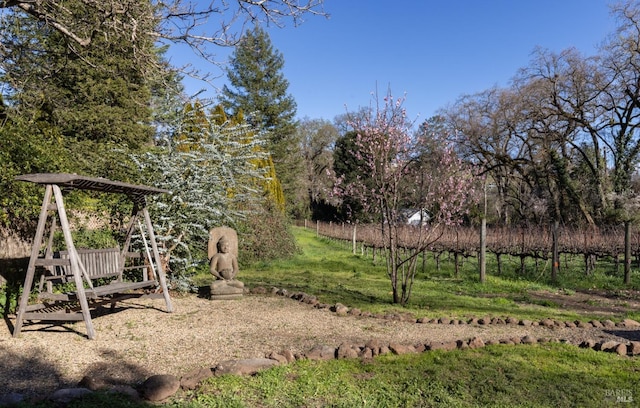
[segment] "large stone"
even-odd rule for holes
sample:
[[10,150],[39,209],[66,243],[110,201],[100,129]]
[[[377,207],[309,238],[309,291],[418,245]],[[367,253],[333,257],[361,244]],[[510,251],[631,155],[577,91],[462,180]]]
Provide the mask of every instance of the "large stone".
[[234,360],[230,360],[219,363],[214,370],[216,376],[227,374],[240,375],[252,375],[258,372],[278,365],[278,361],[266,358],[252,358],[254,359]]
[[508,324],[513,325],[517,325],[519,322],[519,320],[513,317],[506,317],[508,318],[504,321]]
[[19,393],[11,392],[12,393],[4,394],[0,395],[0,406],[7,406],[16,405],[24,401],[25,400],[25,396],[24,395]]
[[336,358],[336,350],[334,347],[326,346],[319,345],[314,347],[305,353],[306,358],[310,360],[328,360]]
[[606,351],[611,352],[615,351],[615,350],[619,343],[615,341],[611,340],[607,341],[604,341],[600,343],[596,344],[596,350],[601,351]]
[[361,311],[361,310],[357,308],[353,308],[348,311],[349,316],[350,315],[355,316],[360,316],[362,312]]
[[338,348],[336,354],[338,359],[343,358],[357,358],[360,351],[360,348],[351,344],[346,343],[342,343]]
[[86,388],[65,388],[56,390],[50,397],[51,401],[58,405],[67,405],[73,400],[83,397],[94,392]]
[[282,350],[279,354],[285,357],[288,363],[290,363],[295,362],[296,358],[294,353],[289,349],[284,349],[286,350]]
[[640,354],[640,342],[638,341],[631,341],[629,345],[629,354],[633,356]]
[[116,393],[120,394],[125,395],[132,401],[136,401],[140,400],[140,396],[137,390],[133,386],[124,384],[115,385],[108,389],[107,393]]
[[623,343],[619,343],[615,348],[615,351],[618,355],[625,356],[627,355],[627,345]]
[[628,319],[623,319],[621,323],[622,323],[624,327],[634,328],[635,327],[640,327],[640,323],[632,319],[630,319],[626,318]]
[[369,359],[373,358],[373,350],[367,347],[364,347],[360,352],[358,356],[363,359]]
[[330,310],[334,312],[338,315],[343,316],[347,315],[349,308],[344,305],[340,303],[337,303],[331,307]]
[[144,398],[150,401],[162,401],[174,395],[180,387],[180,380],[175,376],[167,374],[161,374],[159,375],[153,375],[143,382],[141,389],[141,393]]
[[407,345],[396,343],[392,343],[388,346],[391,351],[391,352],[397,355],[400,355],[414,353],[416,352],[415,347],[411,345]]
[[457,348],[463,350],[470,348],[469,347],[468,342],[467,342],[463,340],[457,340],[455,343]]
[[181,387],[184,389],[191,390],[196,388],[200,382],[210,377],[214,374],[210,368],[199,368],[192,371],[182,376],[180,380]]
[[550,319],[544,319],[540,321],[540,325],[544,326],[545,327],[553,327],[556,325],[554,320]]
[[478,348],[483,347],[485,346],[484,342],[481,338],[477,337],[475,337],[471,339],[468,344],[470,349],[474,349]]
[[281,364],[285,364],[288,363],[287,358],[283,355],[279,353],[273,352],[272,352],[267,355],[267,358],[274,360]]
[[365,343],[365,347],[370,349],[372,350],[374,355],[380,354],[379,353],[381,346],[380,341],[377,339],[370,339]]
[[250,290],[250,293],[263,295],[267,294],[267,290],[266,288],[262,286],[257,286],[259,287],[255,287]]
[[436,342],[432,342],[428,344],[427,349],[430,350],[439,350],[450,351],[454,350],[458,348],[458,343],[455,341],[449,341],[445,342],[437,341]]
[[603,327],[608,328],[612,328],[616,327],[616,323],[608,319],[606,320],[604,320],[601,322]]

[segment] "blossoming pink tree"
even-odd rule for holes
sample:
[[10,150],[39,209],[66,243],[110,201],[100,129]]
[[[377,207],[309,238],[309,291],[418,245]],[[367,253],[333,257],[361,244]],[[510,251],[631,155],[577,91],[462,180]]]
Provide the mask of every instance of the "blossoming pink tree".
[[[394,303],[405,304],[409,301],[415,277],[419,255],[436,242],[442,233],[442,227],[459,223],[474,201],[476,180],[470,166],[459,159],[444,138],[424,130],[415,136],[403,106],[404,98],[394,99],[389,91],[382,101],[374,100],[376,106],[371,108],[368,114],[352,118],[350,125],[357,133],[354,155],[363,165],[361,175],[345,185],[341,178],[336,181],[337,190],[342,197],[355,198],[379,225],[383,246],[386,256],[388,277],[391,283]],[[418,225],[408,226],[401,216],[401,212],[410,208],[424,215]]]

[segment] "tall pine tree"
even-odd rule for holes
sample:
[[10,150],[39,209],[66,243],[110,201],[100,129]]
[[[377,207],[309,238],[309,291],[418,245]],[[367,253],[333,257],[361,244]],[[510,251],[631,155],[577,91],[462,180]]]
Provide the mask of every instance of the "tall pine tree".
[[249,123],[261,130],[267,132],[268,148],[273,159],[278,179],[281,181],[288,209],[292,210],[292,198],[300,187],[299,180],[303,170],[299,142],[295,132],[297,124],[295,120],[296,108],[295,100],[288,92],[289,83],[281,72],[284,65],[283,55],[274,48],[268,35],[264,30],[257,26],[252,30],[247,32],[239,43],[231,57],[230,64],[227,74],[230,86],[224,85],[220,98],[220,102],[226,111],[233,115],[242,112]]

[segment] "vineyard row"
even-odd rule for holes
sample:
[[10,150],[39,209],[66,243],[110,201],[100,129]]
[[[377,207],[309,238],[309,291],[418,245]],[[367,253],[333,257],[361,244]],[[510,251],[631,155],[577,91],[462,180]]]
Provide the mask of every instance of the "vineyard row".
[[[520,228],[488,227],[486,235],[486,251],[497,256],[506,255],[523,258],[527,257],[544,260],[550,259],[552,255],[552,228],[534,227]],[[610,257],[615,260],[624,255],[624,226],[616,227],[583,229],[560,227],[558,237],[559,254],[568,255],[582,255],[587,259]],[[303,227],[316,230],[318,235],[340,240],[352,242],[355,249],[356,244],[376,250],[384,247],[379,225],[358,225],[339,223],[304,221]],[[442,228],[431,232],[431,237],[438,237],[426,250],[435,253],[442,253],[446,252],[465,257],[476,256],[480,250],[480,229],[466,226]],[[400,246],[406,249],[415,250],[418,246],[419,227],[409,226],[402,226],[398,234]],[[631,254],[637,260],[640,256],[640,230],[631,230]]]

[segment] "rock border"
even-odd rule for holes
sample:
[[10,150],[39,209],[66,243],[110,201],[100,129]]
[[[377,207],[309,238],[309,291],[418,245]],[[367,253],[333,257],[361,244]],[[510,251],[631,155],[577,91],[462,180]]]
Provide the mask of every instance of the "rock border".
[[[64,405],[75,399],[96,391],[105,391],[126,394],[133,400],[146,400],[152,402],[161,402],[173,397],[179,390],[193,390],[203,381],[212,377],[224,375],[253,375],[263,370],[279,365],[292,363],[298,360],[326,360],[352,358],[369,359],[389,353],[400,355],[440,350],[447,351],[479,348],[490,345],[527,345],[547,343],[563,343],[599,351],[615,353],[621,356],[634,357],[640,355],[640,341],[620,342],[609,340],[599,342],[592,339],[587,339],[576,344],[566,339],[556,338],[539,338],[528,335],[521,337],[506,338],[498,341],[483,341],[481,337],[444,342],[431,342],[415,344],[403,344],[397,343],[383,344],[374,339],[362,344],[341,343],[338,347],[318,345],[303,353],[294,353],[288,349],[270,352],[263,358],[224,361],[211,368],[199,368],[185,374],[181,377],[168,374],[152,375],[137,387],[107,384],[97,379],[86,376],[80,381],[77,387],[58,389],[47,398],[57,404]],[[290,292],[286,289],[257,287],[246,291],[251,294],[262,295],[271,294],[285,297],[307,304],[319,309],[325,309],[342,316],[358,316],[424,324],[459,325],[463,324],[484,325],[511,325],[579,328],[640,328],[640,323],[631,319],[625,319],[617,323],[610,320],[572,321],[562,321],[551,319],[534,320],[490,317],[464,319],[438,318],[416,318],[409,313],[375,314],[348,307],[340,303],[328,304],[319,302],[317,297],[301,292]],[[24,395],[14,393],[0,396],[0,406],[15,404],[25,401]]]

